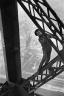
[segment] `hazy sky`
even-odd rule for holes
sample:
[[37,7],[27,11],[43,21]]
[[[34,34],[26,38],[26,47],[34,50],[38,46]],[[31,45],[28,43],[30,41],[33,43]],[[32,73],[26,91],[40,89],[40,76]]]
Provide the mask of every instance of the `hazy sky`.
[[51,7],[55,10],[53,11],[57,11],[56,12],[61,19],[61,21],[62,19],[64,23],[64,0],[46,0],[49,2],[50,6],[53,6]]

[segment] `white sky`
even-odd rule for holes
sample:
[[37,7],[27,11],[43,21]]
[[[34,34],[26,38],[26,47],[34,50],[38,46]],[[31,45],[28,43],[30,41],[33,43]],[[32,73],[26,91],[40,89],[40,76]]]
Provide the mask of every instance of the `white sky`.
[[47,0],[52,8],[55,10],[53,11],[57,11],[56,12],[63,22],[64,22],[64,0]]

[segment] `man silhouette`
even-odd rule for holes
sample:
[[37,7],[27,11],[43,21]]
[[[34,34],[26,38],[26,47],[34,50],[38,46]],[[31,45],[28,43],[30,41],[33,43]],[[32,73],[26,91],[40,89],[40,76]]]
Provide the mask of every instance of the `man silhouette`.
[[[43,33],[38,29],[35,30],[35,35],[39,37],[39,41],[42,47],[43,53],[43,57],[40,63],[38,71],[39,71],[39,74],[43,73],[42,72],[42,70],[41,70],[44,64],[45,67],[48,63],[50,59],[52,48],[48,41],[47,42],[45,35],[44,37]],[[51,68],[48,69],[51,71]]]

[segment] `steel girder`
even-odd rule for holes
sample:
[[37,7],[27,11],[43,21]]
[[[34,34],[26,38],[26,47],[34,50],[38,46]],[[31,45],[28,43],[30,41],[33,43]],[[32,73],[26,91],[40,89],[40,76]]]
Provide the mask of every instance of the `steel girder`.
[[[50,61],[47,66],[43,66],[42,70],[42,74],[39,74],[38,69],[36,73],[29,77],[26,81],[25,83],[24,81],[23,87],[30,93],[37,89],[38,88],[42,85],[44,84],[55,77],[59,74],[64,71],[64,63],[63,65],[64,61],[64,56],[63,52],[64,54],[63,45],[63,39],[64,29],[64,25],[60,19],[54,11],[50,6],[46,0],[36,0],[38,1],[34,0],[17,0],[21,6],[33,22],[40,30],[46,38],[50,44],[55,50],[57,52],[57,56]],[[47,36],[48,34],[53,38],[56,40],[56,46],[54,43],[50,38],[49,40]],[[48,70],[49,67],[53,68],[53,72],[49,73]],[[62,46],[62,50],[60,50],[58,42],[60,42],[60,43]],[[59,63],[55,63],[58,61],[59,61]],[[47,28],[49,29],[47,32]],[[32,86],[29,85],[31,84]]]

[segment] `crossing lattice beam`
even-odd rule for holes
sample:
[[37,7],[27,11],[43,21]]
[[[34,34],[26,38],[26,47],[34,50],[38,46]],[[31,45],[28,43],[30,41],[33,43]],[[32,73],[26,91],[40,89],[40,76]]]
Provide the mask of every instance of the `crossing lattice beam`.
[[[35,90],[39,87],[55,77],[59,74],[64,70],[64,66],[62,62],[64,62],[64,57],[63,52],[64,54],[63,45],[63,39],[64,29],[64,25],[60,19],[54,11],[47,2],[46,0],[36,0],[38,1],[34,0],[17,0],[21,6],[28,15],[33,22],[40,30],[46,38],[50,44],[55,50],[57,52],[57,56],[49,62],[47,66],[43,66],[42,70],[42,74],[39,74],[38,71],[26,80],[26,81],[23,86],[25,87],[25,90],[26,88],[29,93],[30,93]],[[57,45],[55,45],[53,41],[50,39],[48,39],[47,34],[51,34],[52,37],[55,38],[55,39],[57,43]],[[53,72],[51,73],[50,74],[48,70],[50,66],[52,69],[53,67]],[[58,42],[59,41],[62,46],[62,50],[59,50],[61,49],[57,46],[59,45]],[[59,59],[59,63],[56,63],[56,61],[58,61]],[[30,82],[31,84],[33,86],[30,86]]]

